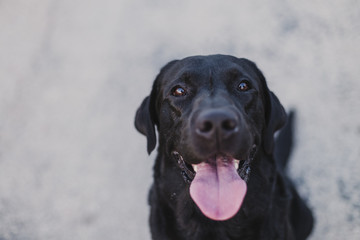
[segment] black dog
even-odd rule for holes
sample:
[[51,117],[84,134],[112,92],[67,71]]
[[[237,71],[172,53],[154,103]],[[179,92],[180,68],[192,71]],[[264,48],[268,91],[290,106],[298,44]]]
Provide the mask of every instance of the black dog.
[[138,131],[147,136],[147,149],[149,153],[156,147],[156,125],[159,139],[158,154],[154,168],[154,182],[149,195],[149,203],[151,207],[150,225],[153,239],[183,240],[240,239],[305,239],[310,234],[313,224],[312,214],[300,197],[290,180],[284,175],[284,169],[290,149],[291,141],[291,126],[285,127],[275,144],[274,133],[284,126],[287,118],[284,109],[275,95],[268,89],[264,76],[254,63],[246,59],[240,59],[230,56],[213,55],[191,57],[168,63],[161,71],[154,82],[151,94],[145,98],[136,114],[135,125]]

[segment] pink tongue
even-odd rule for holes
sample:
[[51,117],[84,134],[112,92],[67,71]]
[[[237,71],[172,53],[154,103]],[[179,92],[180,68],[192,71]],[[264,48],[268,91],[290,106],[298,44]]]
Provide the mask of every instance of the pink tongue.
[[216,163],[201,163],[197,165],[197,172],[190,186],[190,194],[192,198],[204,215],[213,220],[221,221],[229,219],[235,215],[240,208],[246,193],[247,187],[245,181],[240,178],[231,160],[225,161],[221,158],[217,158]]

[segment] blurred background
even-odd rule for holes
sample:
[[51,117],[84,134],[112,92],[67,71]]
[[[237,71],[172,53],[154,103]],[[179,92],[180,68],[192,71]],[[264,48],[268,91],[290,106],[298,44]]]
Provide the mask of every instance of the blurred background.
[[65,239],[123,239],[138,240],[149,239],[147,193],[152,181],[152,169],[154,154],[147,156],[145,138],[133,128],[134,115],[143,98],[149,94],[152,82],[161,67],[169,61],[191,55],[220,53],[249,58],[257,63],[266,76],[269,86],[287,109],[296,108],[296,144],[288,171],[314,211],[316,223],[311,239],[359,239],[360,233],[360,27],[360,3],[356,0],[299,1],[291,0],[266,1],[250,0],[201,1],[179,0],[61,0],[0,0],[0,240]]

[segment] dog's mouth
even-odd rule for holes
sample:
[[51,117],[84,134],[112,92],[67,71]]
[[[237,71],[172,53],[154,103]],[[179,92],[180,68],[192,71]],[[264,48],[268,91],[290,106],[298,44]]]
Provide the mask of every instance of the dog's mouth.
[[[239,160],[227,155],[221,154],[216,155],[205,162],[209,162],[210,163],[215,161],[213,160],[217,158],[222,158],[224,162],[226,162],[229,164],[233,164],[234,167],[238,173],[241,178],[246,182],[248,181],[250,175],[251,169],[250,165],[256,153],[257,147],[254,143],[252,150],[247,158],[248,159]],[[196,164],[190,164],[185,161],[180,153],[176,151],[173,151],[172,154],[173,157],[176,161],[178,166],[181,170],[181,173],[183,177],[184,181],[190,184],[194,178],[196,173],[197,173],[199,166],[204,163]]]
[[185,181],[190,184],[190,196],[205,216],[213,220],[222,221],[230,219],[239,211],[247,191],[247,182],[249,178],[251,170],[250,167],[251,162],[256,152],[256,148],[255,144],[247,159],[239,160],[224,154],[217,154],[198,164],[188,164],[179,153],[175,151],[171,152],[176,160]]

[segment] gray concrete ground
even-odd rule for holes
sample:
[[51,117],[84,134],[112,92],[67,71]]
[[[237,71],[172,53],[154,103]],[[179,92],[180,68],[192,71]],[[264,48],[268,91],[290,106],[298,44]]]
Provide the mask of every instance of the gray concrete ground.
[[256,62],[266,75],[270,86],[287,108],[297,109],[297,141],[289,171],[314,210],[317,224],[311,239],[360,239],[360,66],[360,2],[355,0],[269,1],[232,0],[227,1],[101,0],[0,0],[0,239],[55,239],[150,239],[147,219],[149,210],[146,201],[147,191],[150,186],[153,156],[146,156],[145,139],[133,129],[134,112],[143,98],[149,93],[152,81],[163,64],[170,60],[190,55],[220,53],[250,58]]

